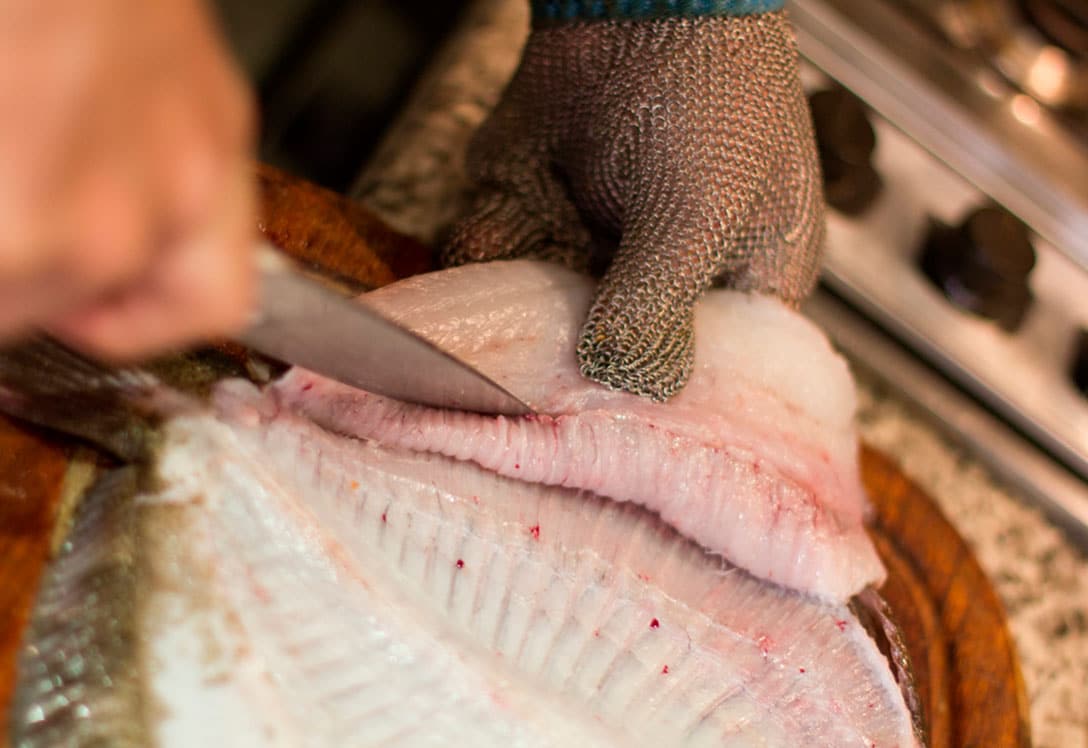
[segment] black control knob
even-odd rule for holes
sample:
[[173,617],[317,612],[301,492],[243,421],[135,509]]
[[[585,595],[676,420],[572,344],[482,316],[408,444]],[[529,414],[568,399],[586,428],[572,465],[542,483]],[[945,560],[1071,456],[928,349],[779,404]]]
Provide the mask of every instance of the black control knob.
[[882,181],[872,165],[872,156],[876,143],[876,136],[864,104],[846,89],[837,87],[815,92],[809,99],[824,180],[825,196],[829,205],[848,215],[859,215],[870,206],[882,189]]
[[1081,394],[1088,397],[1088,329],[1082,329],[1079,334],[1074,352],[1073,365],[1071,372],[1071,376],[1074,384]]
[[1028,278],[1035,263],[1035,252],[1026,226],[1007,211],[995,206],[987,206],[974,211],[958,226],[934,225],[921,252],[920,264],[923,271],[944,293],[952,302],[961,308],[997,322],[1006,330],[1013,331],[1020,325],[1032,301]]

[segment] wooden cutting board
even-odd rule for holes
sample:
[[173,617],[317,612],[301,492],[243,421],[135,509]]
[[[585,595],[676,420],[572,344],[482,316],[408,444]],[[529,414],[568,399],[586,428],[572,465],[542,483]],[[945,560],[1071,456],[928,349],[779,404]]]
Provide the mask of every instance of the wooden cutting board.
[[[1030,742],[1026,700],[1013,644],[999,599],[967,545],[932,501],[879,452],[862,447],[862,475],[877,512],[872,534],[890,573],[883,591],[904,634],[913,662],[928,723],[932,748],[1027,746]],[[7,745],[6,722],[20,636],[27,619],[39,576],[47,560],[73,446],[0,417],[0,735],[0,746]],[[361,286],[376,286],[428,268],[431,254],[423,246],[391,231],[364,210],[341,197],[263,166],[259,172],[265,207],[260,229],[281,247],[320,271]]]

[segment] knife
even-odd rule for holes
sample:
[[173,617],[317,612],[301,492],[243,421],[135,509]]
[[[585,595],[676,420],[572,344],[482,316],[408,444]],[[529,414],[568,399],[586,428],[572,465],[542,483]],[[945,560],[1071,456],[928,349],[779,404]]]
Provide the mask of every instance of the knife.
[[302,274],[291,260],[267,243],[261,241],[257,251],[259,275],[259,307],[254,319],[237,340],[262,353],[291,364],[298,365],[345,384],[402,401],[443,408],[512,416],[532,414],[531,407],[476,369],[403,326],[387,318],[367,306],[340,295]]

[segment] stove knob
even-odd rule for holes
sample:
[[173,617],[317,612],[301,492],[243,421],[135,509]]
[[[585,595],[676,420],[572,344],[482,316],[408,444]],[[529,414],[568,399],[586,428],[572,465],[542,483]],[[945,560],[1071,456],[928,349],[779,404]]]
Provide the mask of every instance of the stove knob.
[[1073,365],[1071,375],[1075,386],[1083,396],[1088,397],[1088,328],[1081,330],[1079,334],[1074,355]]
[[876,136],[865,107],[860,100],[844,88],[837,87],[815,92],[809,99],[824,180],[825,194],[828,204],[845,214],[858,215],[866,210],[881,191],[882,183],[871,162],[876,143]]
[[1027,281],[1035,262],[1035,253],[1026,226],[1008,212],[995,206],[987,206],[974,211],[958,226],[935,225],[928,236],[922,251],[920,264],[925,275],[937,285],[952,302],[961,308],[997,322],[1010,332],[1018,328],[1033,299]]

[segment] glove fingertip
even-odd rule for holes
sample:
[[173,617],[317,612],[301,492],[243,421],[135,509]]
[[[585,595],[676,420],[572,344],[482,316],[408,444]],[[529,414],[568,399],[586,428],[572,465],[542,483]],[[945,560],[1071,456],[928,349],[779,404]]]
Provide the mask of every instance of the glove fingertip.
[[657,401],[666,401],[682,390],[687,383],[694,365],[694,345],[693,322],[691,313],[664,321],[657,319],[645,308],[629,308],[625,314],[609,314],[610,303],[597,301],[583,328],[577,348],[580,372],[585,377],[610,389],[631,393]]

